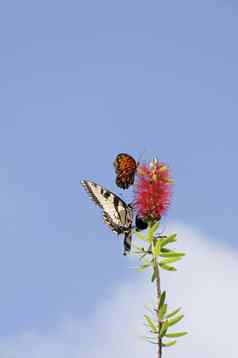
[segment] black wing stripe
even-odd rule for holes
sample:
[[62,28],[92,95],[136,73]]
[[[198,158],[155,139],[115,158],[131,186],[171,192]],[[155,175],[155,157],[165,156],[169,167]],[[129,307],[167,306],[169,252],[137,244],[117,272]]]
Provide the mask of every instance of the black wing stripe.
[[104,223],[109,226],[112,231],[118,234],[124,233],[124,256],[131,250],[132,232],[133,213],[133,209],[132,205],[128,205],[121,199],[115,194],[111,192],[105,188],[91,181],[86,180],[82,180],[81,183],[91,199],[93,200],[96,205],[103,209],[103,215]]
[[109,215],[105,212],[103,214],[104,221],[106,225],[107,224],[110,227],[112,231],[118,234],[123,234],[121,233],[125,232],[125,228],[122,226],[118,225],[112,221],[112,220]]
[[119,202],[119,200],[117,196],[115,196],[114,195],[113,200],[114,207],[117,213],[119,218],[121,219],[120,214],[118,210]]
[[116,196],[114,196],[113,199],[114,207],[123,226],[128,227],[128,225],[130,225],[132,220],[129,207],[125,204],[126,203]]

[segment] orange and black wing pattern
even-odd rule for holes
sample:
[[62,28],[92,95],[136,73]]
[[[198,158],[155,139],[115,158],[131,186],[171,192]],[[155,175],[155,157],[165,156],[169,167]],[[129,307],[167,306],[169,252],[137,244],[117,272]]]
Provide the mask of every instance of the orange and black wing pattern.
[[116,177],[116,182],[117,186],[123,189],[127,189],[129,186],[134,184],[134,180],[137,168],[137,162],[129,154],[123,153],[119,153],[113,163],[114,165],[117,176]]

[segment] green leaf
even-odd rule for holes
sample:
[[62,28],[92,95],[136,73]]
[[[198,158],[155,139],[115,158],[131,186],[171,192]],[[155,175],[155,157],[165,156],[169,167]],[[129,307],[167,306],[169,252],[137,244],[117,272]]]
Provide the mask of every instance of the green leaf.
[[138,267],[138,271],[140,272],[144,272],[145,269],[151,266],[151,263],[146,263],[144,264],[143,264]]
[[163,291],[160,297],[159,306],[159,311],[163,305],[164,305],[166,297],[166,291]]
[[157,345],[158,344],[157,340],[153,340],[154,338],[144,336],[143,338],[142,336],[143,339],[150,343]]
[[170,271],[176,271],[178,270],[174,267],[166,264],[159,264],[160,267],[165,270]]
[[184,318],[184,315],[178,315],[178,316],[172,319],[169,319],[168,321],[168,325],[169,327],[176,324]]
[[142,265],[145,265],[152,266],[153,262],[152,260],[144,259],[142,263]]
[[170,243],[176,242],[177,241],[176,236],[177,238],[177,234],[174,234],[167,237],[168,238],[161,239],[161,247],[163,247]]
[[169,252],[162,252],[161,251],[160,256],[165,257],[182,257],[186,255],[185,253],[179,252],[171,251]]
[[166,333],[168,328],[168,321],[164,321],[161,326],[160,329],[160,335],[161,339]]
[[144,248],[143,247],[135,246],[134,245],[134,250],[132,251],[136,254],[139,254],[144,253]]
[[182,258],[183,257],[171,257],[167,258],[160,260],[160,264],[167,264],[180,261]]
[[144,259],[147,255],[147,252],[144,252],[139,259],[140,261]]
[[158,330],[156,326],[152,320],[148,315],[144,315],[144,317],[147,322],[153,333],[158,333]]
[[155,257],[158,257],[160,254],[160,240],[158,240],[153,244],[152,248],[152,252]]
[[144,259],[138,269],[139,272],[142,272],[147,268],[153,265],[153,262],[150,261],[146,259]]
[[141,259],[144,255],[145,257],[147,253],[145,252],[144,247],[136,246],[134,245],[132,252],[133,254],[138,255],[140,260],[141,260]]
[[159,313],[158,315],[159,321],[162,321],[167,311],[168,304],[167,306],[167,304],[163,304],[161,308],[159,309]]
[[151,243],[148,247],[147,249],[146,247],[146,253],[148,254],[152,254],[152,245]]
[[154,234],[158,228],[160,223],[158,222],[156,222],[156,223],[149,227],[147,233],[146,241],[150,243],[151,242],[152,242]]
[[173,341],[165,343],[162,343],[163,348],[164,347],[167,347],[174,346],[177,342],[178,341],[174,340]]
[[164,317],[167,318],[165,319],[170,318],[177,314],[181,309],[182,308],[178,308],[172,311],[170,311],[172,312],[168,314]]
[[142,233],[140,232],[135,231],[134,233],[136,237],[140,240],[145,241],[146,239]]
[[157,230],[160,224],[160,221],[158,221],[154,223],[151,227],[152,234],[154,235],[154,234]]
[[173,333],[167,333],[166,332],[165,337],[170,338],[175,338],[184,336],[188,334],[188,332],[175,332]]
[[156,278],[156,273],[154,269],[153,272],[151,279],[151,283],[152,281],[153,283]]
[[167,248],[162,247],[161,250],[162,254],[163,253],[173,252],[173,251]]
[[144,269],[147,268],[151,266],[151,264],[144,264],[140,266]]

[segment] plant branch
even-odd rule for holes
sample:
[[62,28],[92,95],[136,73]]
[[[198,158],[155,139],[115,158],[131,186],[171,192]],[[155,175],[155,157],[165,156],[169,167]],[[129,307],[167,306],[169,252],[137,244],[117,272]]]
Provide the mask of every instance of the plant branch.
[[[159,317],[159,308],[161,293],[160,273],[159,269],[158,260],[156,256],[154,256],[154,262],[155,278],[156,284],[157,302],[157,313],[158,331],[158,339],[157,343],[158,347],[158,353],[157,357],[160,358],[162,357],[162,347],[160,333],[160,329],[161,327]],[[157,240],[155,238],[154,242],[155,244]]]

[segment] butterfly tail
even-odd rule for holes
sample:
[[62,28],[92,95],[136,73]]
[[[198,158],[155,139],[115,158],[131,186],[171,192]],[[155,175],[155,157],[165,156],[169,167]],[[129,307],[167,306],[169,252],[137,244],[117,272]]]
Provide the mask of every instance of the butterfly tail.
[[127,255],[130,251],[131,250],[132,236],[132,230],[131,230],[127,232],[126,231],[124,238],[124,250],[123,255]]

